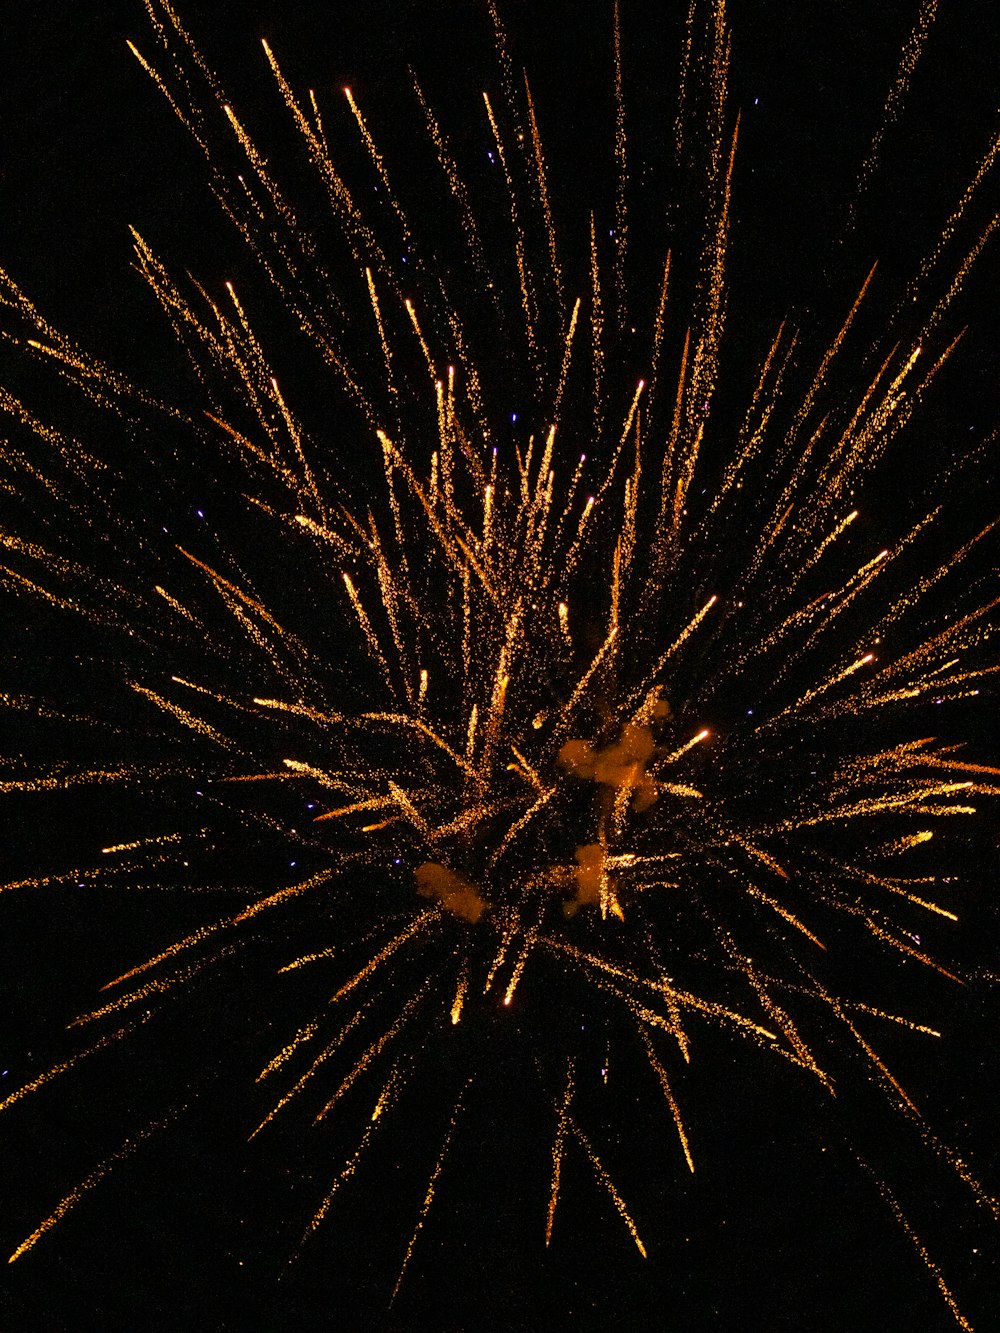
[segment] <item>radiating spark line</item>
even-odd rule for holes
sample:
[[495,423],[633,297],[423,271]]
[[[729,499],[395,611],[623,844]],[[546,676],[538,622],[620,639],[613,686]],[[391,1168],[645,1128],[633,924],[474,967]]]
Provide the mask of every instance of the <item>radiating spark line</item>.
[[318,1030],[319,1025],[318,1020],[313,1020],[298,1031],[292,1040],[273,1057],[257,1076],[256,1082],[259,1082],[270,1075],[287,1062],[299,1047],[310,1040]]
[[648,1034],[640,1028],[640,1033],[650,1064],[657,1076],[675,1122],[685,1159],[692,1174],[695,1168],[685,1127],[666,1072],[658,1058]]
[[457,1025],[460,1021],[469,980],[467,964],[463,966],[457,985],[454,999],[451,1006],[450,1015],[452,1025]]
[[390,1301],[390,1305],[394,1302],[402,1283],[417,1240],[431,1206],[439,1177],[456,1127],[464,1095],[468,1087],[468,1081],[454,1108],[442,1146],[429,1180],[427,1189],[417,1222],[409,1241]]
[[903,48],[896,77],[885,103],[882,121],[872,141],[865,159],[860,169],[855,190],[856,197],[850,208],[852,223],[856,209],[857,200],[864,192],[875,168],[886,132],[898,119],[903,102],[908,92],[915,68],[922,52],[936,12],[938,0],[923,0],[914,26]]
[[334,1093],[328,1100],[314,1118],[314,1124],[326,1117],[340,1099],[373,1062],[397,1036],[424,999],[428,989],[427,984],[418,990],[408,1001],[399,1015],[384,1033],[369,1046],[344,1077]]
[[[26,779],[14,779],[0,782],[0,794],[20,792],[65,791],[75,787],[116,783],[126,784],[148,778],[151,770],[130,766],[124,766],[117,769],[70,772]],[[154,773],[158,778],[172,773],[178,776],[194,777],[197,771],[184,767],[172,768],[165,766]]]
[[170,976],[150,979],[136,990],[112,1000],[99,1008],[79,1016],[70,1023],[70,1027],[78,1026],[104,1017],[150,996],[163,994],[191,980],[220,959],[232,955],[236,950],[236,946],[229,946],[220,950],[213,956],[200,960],[182,968]]
[[556,1207],[560,1191],[562,1160],[566,1130],[568,1126],[568,1110],[574,1093],[573,1066],[571,1060],[567,1064],[566,1083],[561,1103],[558,1109],[556,1131],[553,1142],[552,1159],[552,1174],[549,1199],[546,1218],[545,1241],[546,1246],[550,1245]]
[[668,763],[674,763],[686,753],[700,743],[708,738],[711,733],[708,729],[701,729],[696,735],[665,757],[663,762]]
[[865,1040],[846,1014],[843,1005],[813,978],[809,977],[817,993],[829,1006],[833,1012],[847,1028],[873,1067],[894,1092],[904,1107],[920,1119],[920,1111],[889,1069],[870,1044]]
[[264,1117],[247,1137],[248,1142],[252,1141],[283,1109],[293,1101],[321,1067],[339,1050],[344,1041],[361,1023],[368,1013],[369,1004],[361,1005],[313,1060],[307,1068]]
[[303,955],[278,969],[278,975],[291,971],[296,970],[313,962],[337,956],[338,950],[333,947],[313,953]]
[[665,981],[653,981],[628,970],[617,966],[562,941],[539,935],[538,945],[565,954],[586,967],[593,968],[596,972],[619,978],[630,984],[664,997],[667,1002],[686,1007],[733,1023],[771,1041],[776,1040],[776,1034],[723,1005],[711,1002],[689,992],[677,988]]
[[488,94],[484,91],[482,95],[497,151],[506,182],[515,247],[515,257],[520,289],[526,339],[533,360],[537,365],[538,359],[534,313],[534,301],[530,286],[529,272],[524,247],[524,237],[517,209],[517,194],[513,185],[503,143]]
[[69,1213],[86,1193],[99,1183],[117,1164],[130,1156],[144,1142],[156,1133],[161,1131],[176,1118],[185,1107],[181,1107],[169,1115],[154,1122],[128,1139],[75,1187],[38,1226],[35,1231],[25,1238],[9,1257],[8,1263],[13,1263],[28,1251]]
[[[563,284],[561,268],[558,257],[557,238],[553,220],[547,181],[547,174],[541,138],[538,131],[534,106],[526,73],[524,79],[526,102],[534,156],[535,171],[540,203],[542,208],[549,251],[550,262],[560,307],[563,305]],[[579,307],[578,300],[574,309],[573,324]],[[557,405],[560,395],[558,390],[556,399]]]
[[394,953],[418,933],[431,924],[437,917],[437,911],[429,910],[422,913],[411,922],[370,959],[356,974],[339,988],[331,998],[330,1003],[338,1002],[358,985],[366,980]]
[[871,1176],[884,1200],[889,1206],[898,1223],[913,1245],[915,1250],[934,1279],[958,1326],[967,1333],[974,1333],[973,1327],[963,1315],[943,1277],[940,1267],[934,1262],[922,1240],[902,1211],[896,1197],[887,1184],[878,1177],[865,1162],[858,1158],[859,1163]]
[[65,1072],[73,1068],[82,1060],[131,1035],[146,1018],[140,1018],[126,1026],[101,1038],[88,1048],[78,1052],[66,1060],[48,1068],[27,1083],[16,1089],[0,1102],[0,1112],[42,1087]]
[[615,155],[617,174],[617,184],[615,204],[615,279],[619,322],[623,322],[626,300],[625,269],[627,253],[628,224],[626,199],[628,183],[627,164],[627,145],[622,77],[621,44],[619,6],[616,0],[613,9],[615,112]]
[[178,833],[158,835],[124,843],[112,845],[101,849],[102,855],[114,855],[126,851],[130,851],[150,846],[161,846],[183,841],[183,835]]
[[131,687],[135,692],[146,698],[162,710],[176,718],[182,725],[206,737],[222,748],[233,751],[237,749],[234,743],[199,717],[182,708],[151,689],[132,682]]
[[293,1262],[307,1239],[316,1231],[328,1214],[336,1195],[344,1183],[352,1177],[365,1154],[382,1117],[399,1095],[402,1085],[402,1080],[394,1066],[386,1085],[382,1090],[356,1149],[338,1173],[329,1190],[314,1214],[300,1240],[298,1248],[290,1257],[289,1262]]
[[324,870],[315,875],[255,901],[238,914],[207,925],[172,943],[164,950],[104,984],[101,990],[106,990],[157,966],[161,962],[177,956],[223,930],[242,924],[268,909],[303,893],[311,891],[329,882],[333,872]]
[[579,1142],[589,1160],[600,1183],[605,1187],[631,1235],[636,1246],[643,1258],[648,1258],[647,1252],[629,1211],[588,1138],[573,1118],[567,1115],[567,1124]]
[[752,897],[764,903],[804,935],[819,948],[825,951],[827,946],[803,924],[795,915],[772,898],[753,886],[747,886],[747,893]]

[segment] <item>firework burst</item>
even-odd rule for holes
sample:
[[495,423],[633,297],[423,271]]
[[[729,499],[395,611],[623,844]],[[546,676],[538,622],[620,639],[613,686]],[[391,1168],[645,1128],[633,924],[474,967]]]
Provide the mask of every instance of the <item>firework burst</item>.
[[[610,25],[614,188],[581,223],[561,229],[530,81],[516,69],[495,12],[496,74],[474,115],[488,181],[471,173],[415,78],[413,108],[426,142],[437,229],[430,235],[349,87],[334,106],[291,84],[272,45],[262,48],[307,176],[299,206],[168,3],[147,0],[154,38],[131,49],[205,156],[215,194],[289,318],[309,371],[276,372],[269,337],[238,284],[183,283],[137,231],[134,262],[191,361],[191,401],[145,391],[71,342],[4,276],[9,342],[74,405],[62,417],[6,390],[4,585],[36,639],[35,671],[61,663],[48,690],[12,683],[2,701],[34,727],[22,761],[9,760],[1,788],[14,801],[76,801],[105,841],[11,877],[8,893],[185,889],[197,909],[157,918],[147,953],[125,945],[99,996],[72,1018],[73,1047],[5,1097],[4,1110],[88,1064],[142,1050],[149,1031],[212,1013],[210,1043],[235,1041],[248,1081],[239,1104],[248,1140],[329,1131],[326,1173],[295,1220],[292,1260],[322,1242],[395,1121],[426,1117],[412,1154],[413,1210],[391,1239],[387,1302],[403,1290],[454,1159],[495,1114],[496,1064],[523,1077],[545,1168],[536,1203],[539,1247],[558,1239],[570,1158],[644,1259],[650,1205],[616,1178],[615,1137],[641,1132],[600,1100],[610,1074],[659,1111],[679,1174],[700,1167],[699,1128],[686,1107],[690,1072],[724,1032],[784,1067],[790,1086],[855,1109],[880,1092],[886,1124],[956,1175],[987,1219],[1000,1213],[978,1172],[934,1130],[885,1049],[894,1030],[937,1044],[919,974],[956,989],[973,981],[951,957],[962,897],[938,844],[1000,790],[1000,770],[930,719],[933,706],[978,697],[995,666],[996,595],[981,574],[996,524],[984,519],[945,552],[938,536],[947,500],[874,529],[863,517],[960,342],[950,312],[994,226],[969,223],[1000,142],[989,147],[888,335],[867,336],[874,273],[849,297],[822,351],[788,321],[774,332],[740,415],[721,375],[739,123],[727,96],[731,38],[723,6],[691,6],[672,152],[695,219],[650,260],[636,249],[627,90],[617,9]],[[12,1249],[19,1261],[119,1162],[197,1103],[202,1085],[188,1082],[178,1102],[105,1155]],[[970,1327],[898,1184],[861,1134],[853,1148],[961,1327]],[[894,121],[934,15],[923,6],[885,113]],[[252,1035],[225,1036],[227,996],[254,992]],[[334,386],[338,440],[325,436],[311,375]],[[166,517],[155,539],[147,532],[151,493]],[[863,190],[880,154],[880,134],[861,172]]]

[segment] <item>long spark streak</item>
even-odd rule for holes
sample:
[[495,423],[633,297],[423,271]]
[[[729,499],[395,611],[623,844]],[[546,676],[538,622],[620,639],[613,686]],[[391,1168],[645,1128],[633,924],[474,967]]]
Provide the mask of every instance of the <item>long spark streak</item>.
[[643,1258],[648,1258],[646,1249],[626,1205],[585,1133],[572,1117],[567,1116],[567,1123],[583,1149],[598,1179],[607,1191],[631,1235],[636,1246]]
[[153,1122],[145,1129],[131,1136],[115,1151],[70,1191],[32,1233],[22,1241],[9,1257],[8,1263],[13,1263],[29,1250],[73,1209],[85,1194],[93,1188],[120,1162],[130,1157],[141,1144],[166,1127],[185,1108],[181,1107],[166,1117]]
[[401,1286],[415,1246],[431,1206],[437,1185],[458,1119],[465,1090],[464,1089],[453,1111],[442,1146],[429,1180],[427,1189],[415,1228],[410,1238],[389,1304],[394,1302]]

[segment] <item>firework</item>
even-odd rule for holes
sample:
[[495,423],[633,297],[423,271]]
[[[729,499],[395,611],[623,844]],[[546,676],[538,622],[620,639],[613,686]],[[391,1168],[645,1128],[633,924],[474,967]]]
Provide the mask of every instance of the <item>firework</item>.
[[[153,39],[129,46],[205,157],[215,195],[283,312],[261,322],[237,283],[183,283],[137,230],[134,261],[194,369],[189,398],[147,391],[74,345],[4,276],[10,340],[75,403],[68,426],[6,390],[4,582],[36,636],[39,663],[68,656],[51,692],[12,687],[3,700],[40,729],[0,784],[10,799],[81,800],[105,843],[18,873],[6,891],[187,892],[199,910],[157,920],[146,953],[124,943],[100,994],[70,1020],[75,1047],[11,1091],[0,1110],[109,1057],[134,1059],[153,1030],[207,1020],[209,1044],[234,1042],[246,1139],[327,1133],[326,1168],[286,1247],[293,1264],[318,1245],[399,1125],[424,1117],[407,1162],[414,1206],[390,1239],[385,1301],[404,1292],[454,1159],[498,1115],[496,1058],[533,1085],[522,1093],[543,1158],[536,1242],[557,1244],[570,1158],[644,1260],[650,1207],[617,1177],[614,1144],[655,1107],[679,1174],[700,1168],[699,1129],[686,1106],[700,1048],[720,1057],[722,1035],[770,1061],[849,1121],[876,1091],[891,1134],[926,1152],[993,1222],[1000,1209],[975,1168],[932,1127],[885,1047],[893,1030],[938,1044],[917,977],[969,988],[950,942],[963,905],[942,841],[1000,791],[1000,769],[927,720],[932,706],[964,700],[968,719],[995,666],[996,597],[980,572],[996,523],[985,519],[943,551],[944,501],[873,530],[863,516],[960,342],[950,313],[996,223],[971,223],[1000,140],[989,147],[910,292],[906,318],[864,344],[874,269],[848,300],[819,354],[790,322],[776,330],[738,417],[722,373],[739,120],[728,102],[730,35],[723,4],[690,9],[672,154],[696,218],[650,261],[637,247],[619,12],[610,24],[614,187],[607,210],[559,227],[540,116],[494,12],[497,71],[474,114],[491,177],[475,182],[416,79],[413,116],[425,132],[441,235],[427,230],[350,87],[333,106],[285,77],[277,41],[262,50],[310,180],[301,207],[167,2],[147,0]],[[182,1120],[209,1073],[174,1107],[115,1144],[11,1249],[20,1261],[122,1160]],[[903,1154],[881,1163],[865,1135],[847,1137],[960,1326],[971,1327],[905,1199]],[[934,15],[922,7],[885,112],[894,124]],[[306,369],[275,369],[272,330],[290,319]],[[643,1111],[609,1124],[608,1069],[641,1099]],[[226,996],[253,992],[251,1035],[227,1036]],[[334,386],[336,440],[302,380]],[[190,499],[200,484],[218,498],[213,522]],[[860,172],[863,194],[881,153],[881,130]],[[161,533],[147,531],[152,493],[163,498]]]

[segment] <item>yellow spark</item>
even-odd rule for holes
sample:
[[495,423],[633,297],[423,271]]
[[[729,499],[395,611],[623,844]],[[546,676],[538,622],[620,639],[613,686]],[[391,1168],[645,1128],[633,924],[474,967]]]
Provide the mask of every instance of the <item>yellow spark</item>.
[[842,1005],[819,984],[814,978],[810,978],[818,994],[830,1007],[834,1013],[846,1026],[873,1066],[898,1096],[904,1107],[919,1118],[920,1114],[919,1110],[888,1068],[872,1047],[861,1035],[845,1013]]
[[478,717],[478,707],[474,701],[470,710],[469,722],[467,731],[466,752],[466,759],[471,761],[474,751],[476,732]]
[[468,968],[464,965],[457,986],[456,993],[451,1008],[450,1015],[452,1024],[457,1025],[460,1020],[464,1001],[468,986]]
[[776,1041],[776,1034],[724,1005],[705,999],[693,993],[679,989],[666,979],[648,979],[629,969],[615,965],[600,957],[554,937],[538,935],[538,945],[571,958],[596,974],[619,979],[628,985],[640,990],[651,991],[671,1008],[675,1006],[687,1007],[716,1019],[729,1022],[768,1041]]
[[335,948],[331,947],[311,954],[302,955],[278,969],[278,975],[296,970],[313,962],[336,956],[337,952]]
[[[191,980],[208,966],[235,952],[235,946],[227,946],[213,956],[194,962],[164,978],[154,978],[146,982],[136,990],[112,1000],[99,1008],[78,1016],[68,1026],[75,1027],[94,1021],[151,996],[163,994]],[[212,932],[210,928],[201,932],[206,935]],[[108,983],[101,989],[107,989],[112,983]],[[133,969],[134,973],[142,969]]]
[[174,717],[185,727],[206,737],[222,748],[232,750],[237,748],[234,743],[202,719],[168,700],[153,690],[132,681],[131,688],[161,709]]
[[378,796],[355,802],[323,813],[314,817],[314,822],[327,821],[361,811],[367,811],[389,807],[394,804],[393,797],[389,796]]
[[551,266],[561,309],[563,296],[562,291],[562,278],[557,251],[557,238],[552,216],[542,143],[537,126],[533,101],[526,72],[524,82],[527,110],[534,154],[535,176],[546,229]]
[[530,953],[535,937],[535,928],[525,932],[521,948],[503,999],[503,1004],[508,1007],[511,1003]]
[[885,845],[879,849],[882,855],[891,855],[900,853],[927,842],[933,838],[933,832],[929,830],[922,830],[913,834],[904,836]]
[[[302,716],[320,725],[344,721],[342,715],[318,710],[300,702],[294,703],[289,703],[273,699],[255,697],[251,700],[255,705]],[[293,761],[284,761],[291,766]]]
[[788,874],[780,864],[766,852],[741,836],[734,836],[733,840],[752,856],[784,879],[789,879]]
[[322,524],[305,515],[296,514],[293,521],[300,527],[336,548],[339,554],[344,555],[353,554],[353,549],[339,534]]
[[367,615],[361,603],[350,576],[345,571],[341,575],[353,608],[374,656],[379,664],[388,685],[392,690],[393,682],[389,666],[375,632]]
[[[377,1123],[396,1097],[402,1085],[402,1080],[394,1066],[385,1086],[380,1093],[357,1148],[339,1172],[323,1200],[314,1214],[299,1243],[300,1247],[319,1226],[326,1216],[340,1187],[353,1175],[368,1146],[377,1127]],[[297,1257],[297,1252],[292,1258]]]
[[483,534],[482,541],[484,547],[489,544],[490,536],[490,526],[492,517],[493,495],[493,489],[492,485],[487,485],[484,490]]
[[342,1096],[396,1037],[422,1002],[428,988],[426,984],[409,999],[398,1016],[385,1032],[368,1047],[341,1082],[336,1090],[314,1118],[314,1124],[326,1117]]
[[693,737],[677,749],[665,757],[664,762],[669,763],[673,763],[694,747],[709,737],[711,733],[709,729],[705,728],[700,731]]
[[102,854],[107,855],[117,854],[121,852],[135,850],[147,846],[159,846],[183,841],[183,835],[179,833],[168,834],[150,837],[106,847],[101,849]]
[[[895,936],[870,919],[865,917],[865,922],[872,934],[899,951],[917,960],[951,980],[961,985],[965,984],[958,976],[950,972],[925,953],[913,947]],[[929,905],[924,904],[933,910],[939,911],[941,915],[951,915]]]
[[441,1150],[431,1174],[417,1223],[409,1241],[390,1301],[390,1305],[395,1300],[401,1285],[415,1245],[432,1203],[436,1187],[457,1122],[465,1089],[455,1106]]
[[574,1091],[572,1062],[567,1063],[567,1077],[562,1102],[559,1108],[556,1131],[553,1143],[553,1167],[549,1201],[547,1211],[545,1235],[546,1247],[550,1244],[555,1211],[557,1205],[560,1185],[563,1149],[567,1122],[568,1110]]
[[892,1211],[898,1223],[910,1240],[928,1270],[934,1278],[943,1297],[959,1327],[967,1333],[974,1333],[973,1327],[963,1315],[944,1279],[939,1266],[934,1262],[922,1241],[902,1211],[895,1196],[888,1186],[866,1167],[875,1180],[880,1192]]
[[[798,711],[819,696],[831,689],[874,660],[874,654],[869,652],[823,682],[819,685],[807,691],[794,702],[771,717],[766,725],[771,725],[778,720],[785,717],[790,713]],[[887,553],[883,553],[875,560],[880,560]]]
[[[115,770],[94,770],[75,773],[55,774],[43,777],[11,780],[0,782],[0,793],[54,791],[67,790],[74,787],[137,780],[140,775],[140,770],[125,767]],[[145,776],[150,776],[147,769]]]
[[301,1028],[287,1045],[279,1051],[257,1076],[256,1081],[259,1082],[282,1066],[294,1053],[301,1045],[309,1041],[316,1033],[319,1025],[317,1020],[314,1020],[307,1025]]
[[605,1187],[631,1235],[636,1246],[643,1258],[647,1258],[647,1252],[631,1215],[589,1140],[577,1123],[567,1115],[567,1122],[587,1156],[601,1184]]
[[541,793],[545,790],[538,772],[517,747],[511,744],[511,750],[518,762],[514,765],[509,765],[509,768],[519,772]]
[[155,1122],[126,1141],[78,1184],[16,1249],[9,1257],[8,1263],[13,1263],[29,1250],[73,1208],[87,1192],[100,1182],[116,1164],[128,1157],[144,1142],[171,1122],[183,1107],[164,1118]]
[[321,1052],[313,1059],[311,1063],[292,1086],[277,1102],[248,1136],[247,1141],[252,1141],[299,1093],[305,1085],[339,1048],[352,1031],[360,1025],[366,1013],[368,1006],[363,1004],[354,1013]]
[[472,777],[473,771],[468,761],[458,754],[436,731],[420,718],[399,714],[376,712],[360,714],[360,720],[385,723],[417,731],[451,758],[457,766]]
[[517,209],[517,194],[514,188],[503,144],[488,95],[484,90],[482,95],[507,187],[515,245],[515,255],[520,287],[522,309],[524,316],[526,337],[533,361],[537,361],[534,309],[535,302],[530,284],[530,272],[525,253],[524,236]]
[[775,900],[753,886],[747,886],[746,890],[749,895],[764,903],[805,936],[820,949],[826,950],[826,946],[792,913]]
[[654,678],[659,676],[667,662],[687,640],[718,600],[717,595],[713,594],[705,604],[696,614],[657,662],[656,667],[648,674]]
[[154,585],[154,591],[164,599],[171,607],[176,612],[187,620],[197,623],[196,618],[178,601],[159,585]]
[[[915,24],[903,48],[897,75],[885,103],[882,122],[873,138],[859,173],[856,189],[858,197],[862,194],[875,167],[886,131],[897,119],[936,12],[938,0],[923,0]],[[855,209],[853,202],[851,206],[852,222]]]
[[659,1080],[676,1125],[682,1149],[690,1171],[694,1174],[695,1168],[684,1124],[666,1072],[656,1054],[648,1034],[640,1029],[640,1033],[650,1063]]
[[66,1060],[47,1069],[28,1082],[7,1095],[0,1103],[0,1113],[68,1070],[76,1066],[78,1062],[100,1051],[132,1034],[147,1019],[143,1017],[138,1020],[101,1038],[89,1047],[78,1052]]
[[393,953],[431,923],[437,915],[435,911],[429,910],[422,913],[391,940],[362,968],[331,997],[330,1003],[338,1002],[358,985],[369,978]]

